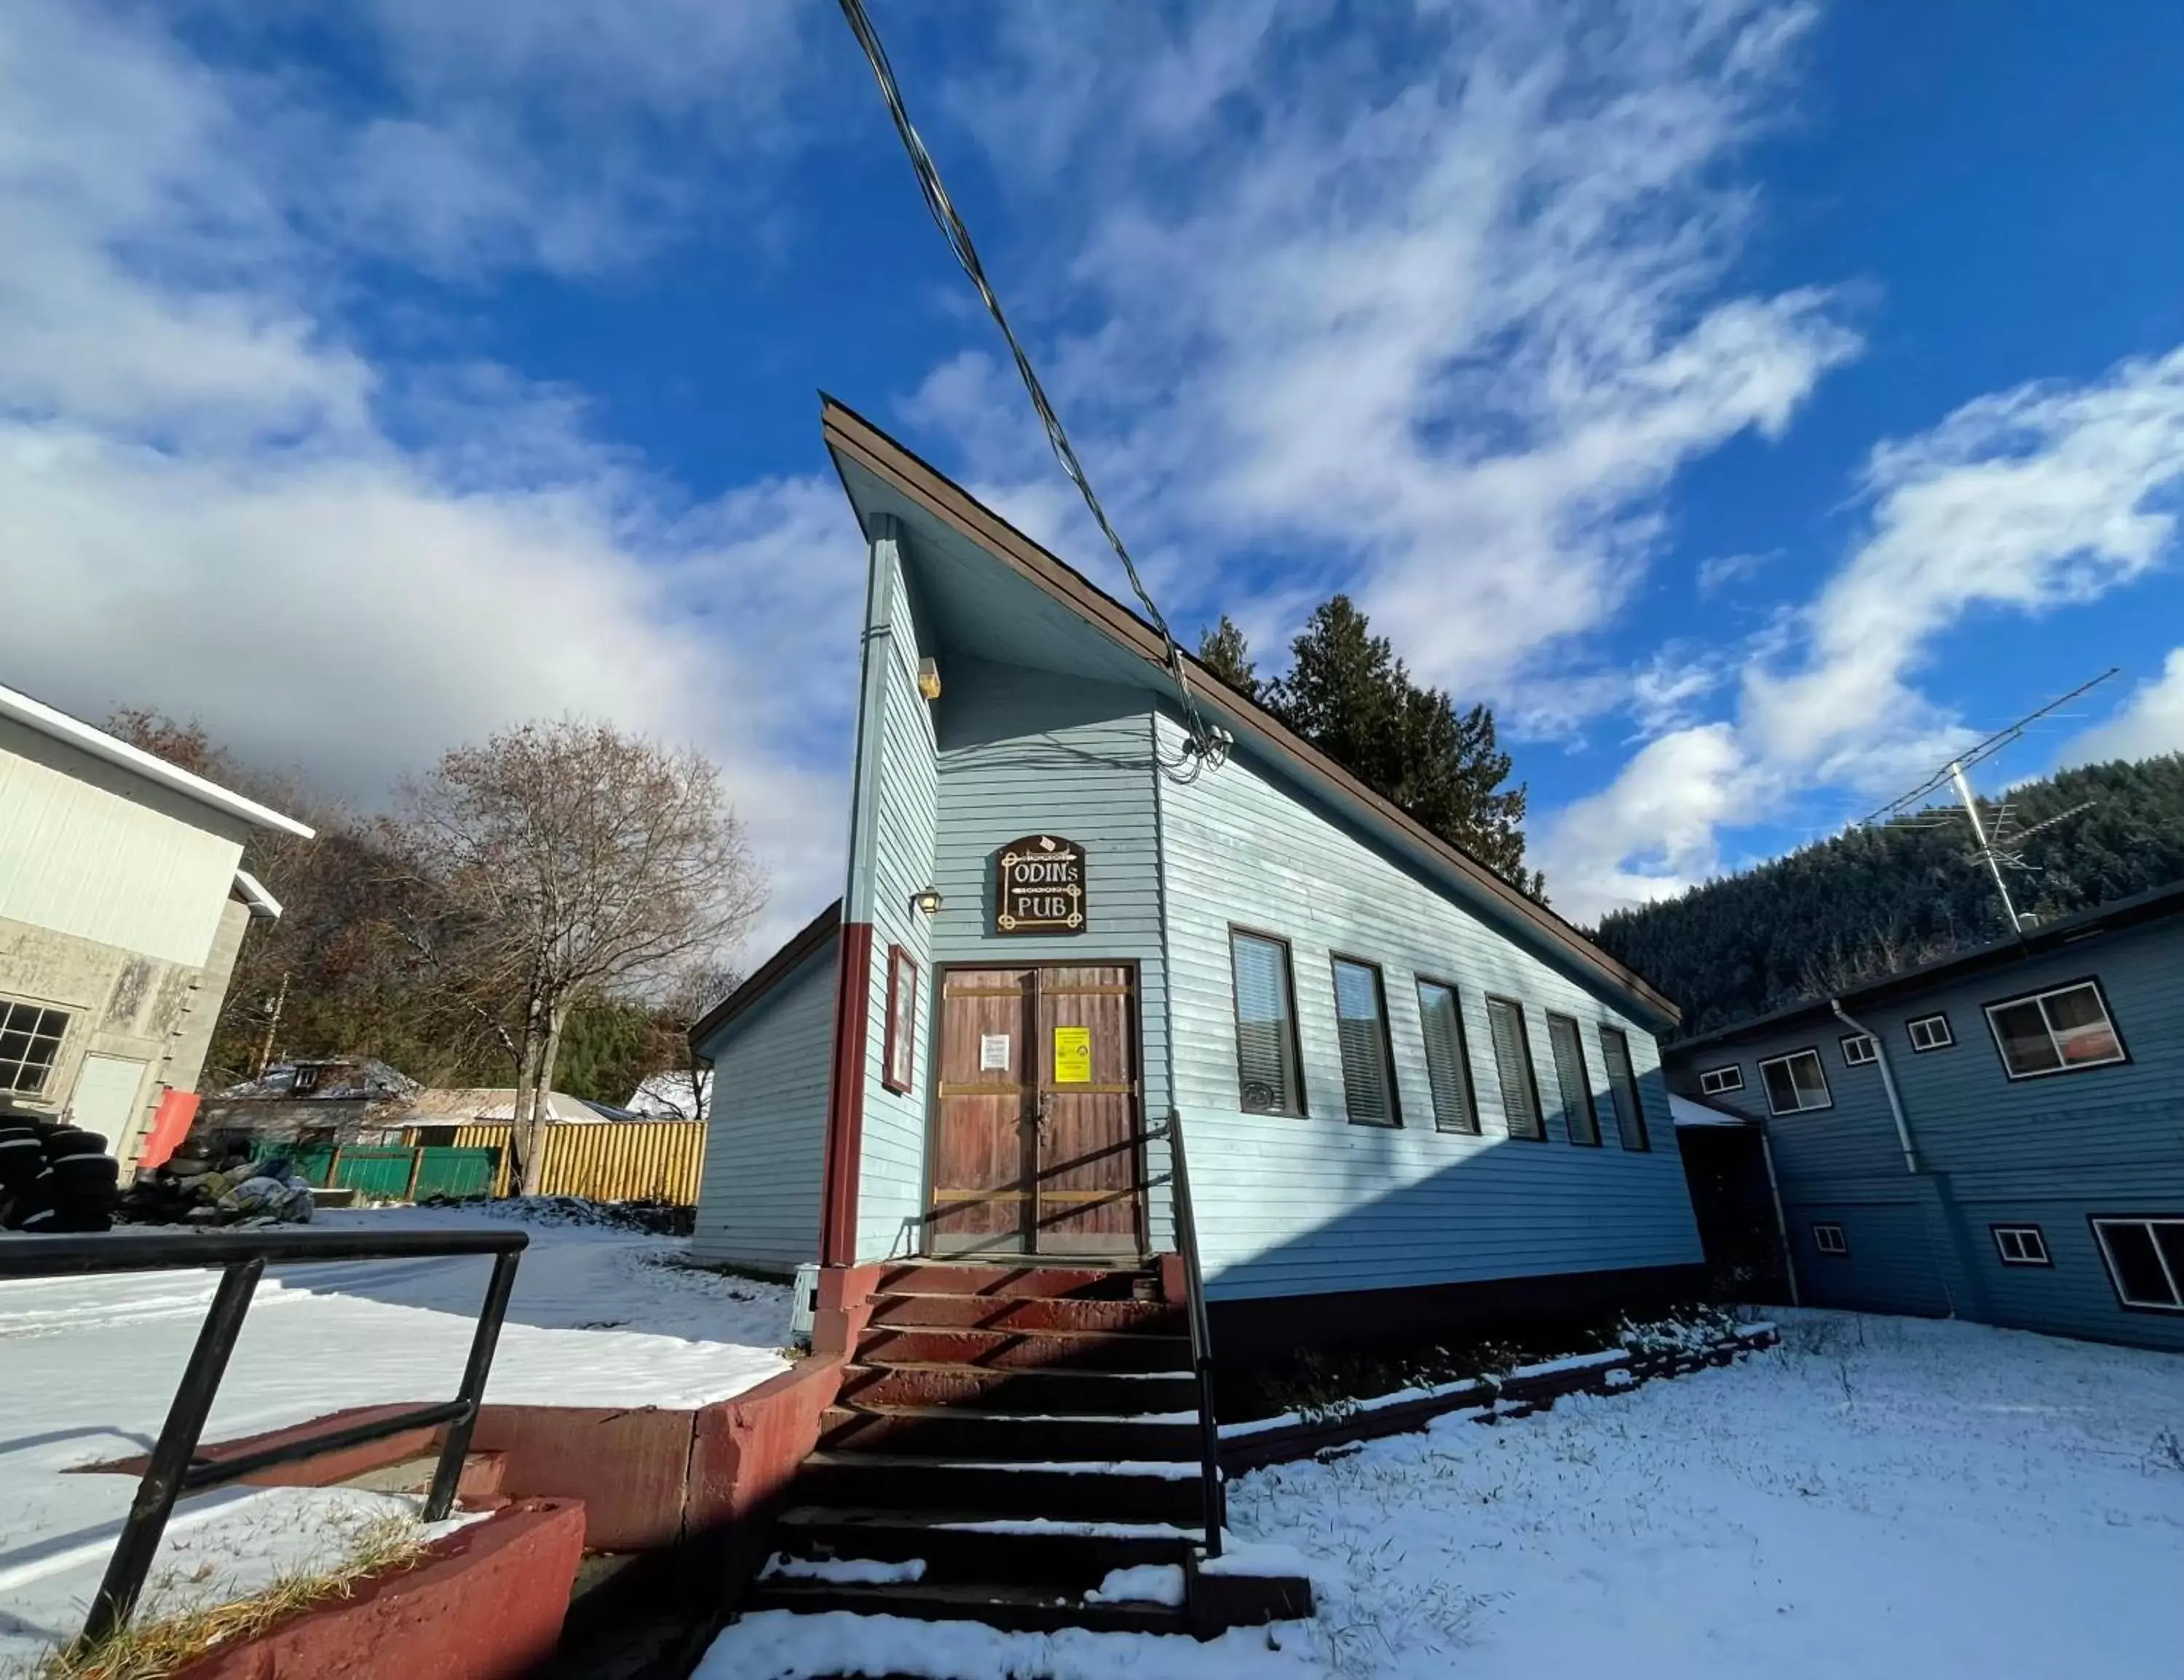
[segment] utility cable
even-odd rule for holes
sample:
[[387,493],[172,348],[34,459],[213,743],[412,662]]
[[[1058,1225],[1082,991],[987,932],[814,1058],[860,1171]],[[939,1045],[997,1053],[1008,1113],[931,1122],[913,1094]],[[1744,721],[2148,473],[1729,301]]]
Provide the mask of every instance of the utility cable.
[[1006,342],[1022,381],[1061,470],[1079,492],[1099,529],[1120,561],[1133,591],[1164,645],[1167,666],[1177,687],[1190,740],[1184,759],[1162,766],[1193,780],[1201,767],[1223,762],[1230,745],[1226,732],[1208,726],[1200,712],[1184,665],[1182,652],[1122,538],[1107,516],[989,279],[966,225],[945,190],[936,165],[910,117],[895,74],[861,0],[840,0],[841,8],[878,81],[892,120],[908,155],[928,211]]

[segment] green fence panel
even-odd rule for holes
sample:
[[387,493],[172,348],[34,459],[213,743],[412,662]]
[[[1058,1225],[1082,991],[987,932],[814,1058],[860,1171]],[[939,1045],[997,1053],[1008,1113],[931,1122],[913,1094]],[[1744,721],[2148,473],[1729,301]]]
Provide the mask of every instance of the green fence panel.
[[287,1160],[291,1173],[298,1176],[315,1187],[324,1188],[329,1183],[328,1176],[335,1151],[331,1144],[303,1145],[286,1144],[261,1138],[251,1150],[254,1164]]
[[359,1199],[402,1200],[408,1198],[412,1171],[418,1151],[404,1148],[343,1148],[334,1166],[334,1187],[354,1188]]
[[491,1195],[497,1178],[500,1151],[492,1148],[425,1147],[418,1151],[420,1160],[415,1183],[415,1199],[420,1201],[435,1196],[454,1199]]

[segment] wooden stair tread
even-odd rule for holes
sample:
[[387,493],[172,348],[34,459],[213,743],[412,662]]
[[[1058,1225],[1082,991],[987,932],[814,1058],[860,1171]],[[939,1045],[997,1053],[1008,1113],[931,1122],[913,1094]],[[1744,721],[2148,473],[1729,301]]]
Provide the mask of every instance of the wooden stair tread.
[[788,1610],[828,1610],[933,1619],[969,1619],[1012,1628],[1078,1627],[1094,1631],[1172,1633],[1184,1632],[1187,1620],[1182,1608],[1157,1604],[1092,1602],[1078,1594],[1000,1583],[962,1584],[911,1583],[853,1583],[773,1577],[754,1583],[751,1596],[755,1607]]

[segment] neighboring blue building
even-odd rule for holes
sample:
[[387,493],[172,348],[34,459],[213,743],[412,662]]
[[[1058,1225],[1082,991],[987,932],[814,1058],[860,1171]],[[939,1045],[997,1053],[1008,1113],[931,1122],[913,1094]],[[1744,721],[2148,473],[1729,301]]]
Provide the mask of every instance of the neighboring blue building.
[[1351,1332],[1536,1306],[1587,1307],[1691,1287],[1701,1256],[1654,1045],[1675,1008],[1562,921],[1416,823],[1186,658],[1196,705],[1234,743],[1223,764],[1196,763],[1162,639],[1139,620],[866,422],[829,403],[823,431],[871,553],[846,893],[693,1032],[716,1067],[716,1100],[695,1242],[705,1259],[777,1269],[914,1255],[1073,1255],[1134,1260],[1174,1247],[1162,1122],[1181,1116],[1212,1297],[1233,1333],[1301,1339],[1301,1301],[1317,1299]]
[[1747,1116],[1766,1128],[1797,1280],[1806,1303],[1967,1319],[2102,1340],[2184,1350],[2184,883],[2048,924],[2010,938],[1671,1046],[1667,1072],[1675,1093]]

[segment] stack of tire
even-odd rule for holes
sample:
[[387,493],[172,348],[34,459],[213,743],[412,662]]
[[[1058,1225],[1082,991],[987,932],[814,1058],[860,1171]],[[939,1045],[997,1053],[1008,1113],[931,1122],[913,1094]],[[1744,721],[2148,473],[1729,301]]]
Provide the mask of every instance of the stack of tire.
[[45,1234],[103,1232],[110,1229],[118,1198],[119,1165],[98,1133],[18,1110],[0,1109],[0,1230]]

